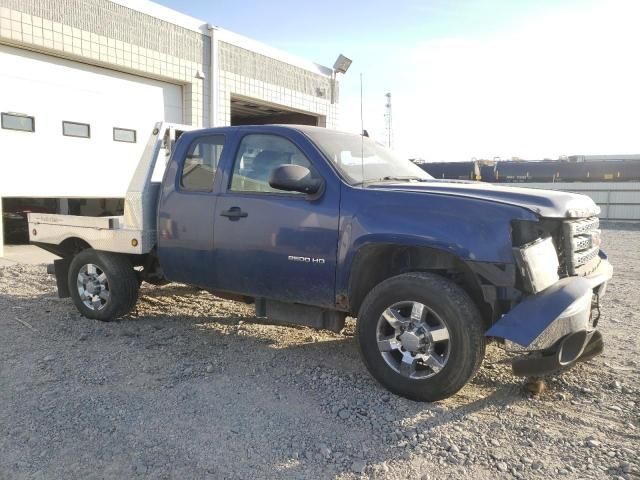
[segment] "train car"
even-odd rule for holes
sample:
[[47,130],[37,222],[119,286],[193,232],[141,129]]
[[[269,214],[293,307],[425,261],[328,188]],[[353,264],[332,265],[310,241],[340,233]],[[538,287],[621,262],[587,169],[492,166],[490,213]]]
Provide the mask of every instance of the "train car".
[[574,175],[569,177],[564,181],[590,181],[594,182],[599,181],[615,182],[636,181],[640,181],[640,160],[624,160],[605,160],[587,161],[581,163],[582,169],[573,171]]
[[[497,163],[495,170],[495,182],[588,182],[607,181],[611,182],[640,181],[640,160],[624,160],[603,160],[575,162],[557,160],[541,161],[501,161]],[[483,181],[486,181],[483,175]]]
[[519,160],[515,161],[498,161],[495,170],[495,182],[515,183],[526,182],[555,182],[562,162],[554,161],[522,161]]
[[474,180],[479,179],[479,173],[477,167],[476,162],[472,161],[467,161],[463,162],[446,162],[424,163],[417,165],[419,166],[433,177],[439,179],[451,179]]

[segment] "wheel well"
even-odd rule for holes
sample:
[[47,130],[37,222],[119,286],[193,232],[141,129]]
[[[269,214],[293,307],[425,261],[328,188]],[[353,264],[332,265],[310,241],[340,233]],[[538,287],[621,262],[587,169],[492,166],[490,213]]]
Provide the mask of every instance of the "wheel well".
[[83,250],[89,248],[93,248],[87,242],[77,237],[69,237],[59,244],[53,244],[38,242],[32,242],[33,244],[62,258],[71,257]]
[[464,262],[454,255],[448,252],[434,248],[426,247],[402,246],[385,244],[365,247],[358,252],[353,262],[349,282],[349,304],[351,314],[356,315],[365,297],[371,289],[388,278],[408,272],[432,272],[452,280],[463,288],[478,307],[485,322],[489,325],[492,318],[492,307],[484,301],[480,284],[476,276]]

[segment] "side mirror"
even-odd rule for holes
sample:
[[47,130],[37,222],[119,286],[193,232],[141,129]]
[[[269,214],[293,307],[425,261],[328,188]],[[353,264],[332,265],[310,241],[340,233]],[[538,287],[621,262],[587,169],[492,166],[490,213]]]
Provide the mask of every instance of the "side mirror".
[[279,166],[272,171],[269,177],[269,184],[272,188],[285,191],[299,192],[311,195],[318,193],[324,182],[320,179],[315,179],[311,177],[311,172],[308,168],[298,165],[287,164]]

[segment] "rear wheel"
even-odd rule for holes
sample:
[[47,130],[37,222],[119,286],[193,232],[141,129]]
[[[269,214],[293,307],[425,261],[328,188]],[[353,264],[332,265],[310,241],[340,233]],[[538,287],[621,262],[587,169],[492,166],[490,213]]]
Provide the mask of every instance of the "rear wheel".
[[104,321],[112,321],[127,314],[134,308],[137,301],[139,284],[136,274],[129,260],[123,255],[89,249],[82,251],[73,258],[69,270],[68,284],[71,297],[80,313],[88,318]]
[[485,348],[482,319],[476,306],[463,289],[446,278],[431,273],[409,273],[387,279],[374,288],[366,297],[361,307],[358,319],[357,334],[362,357],[371,374],[382,384],[394,393],[417,401],[436,401],[453,395],[465,385],[478,369],[484,356]]

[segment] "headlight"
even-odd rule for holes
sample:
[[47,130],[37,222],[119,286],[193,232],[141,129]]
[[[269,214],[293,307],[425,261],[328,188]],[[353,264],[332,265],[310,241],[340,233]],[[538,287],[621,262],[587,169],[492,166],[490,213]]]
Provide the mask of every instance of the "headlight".
[[529,291],[534,294],[542,291],[555,283],[559,280],[558,272],[559,264],[557,253],[551,237],[542,239],[538,239],[532,242],[519,247],[514,248],[514,255],[526,286]]

